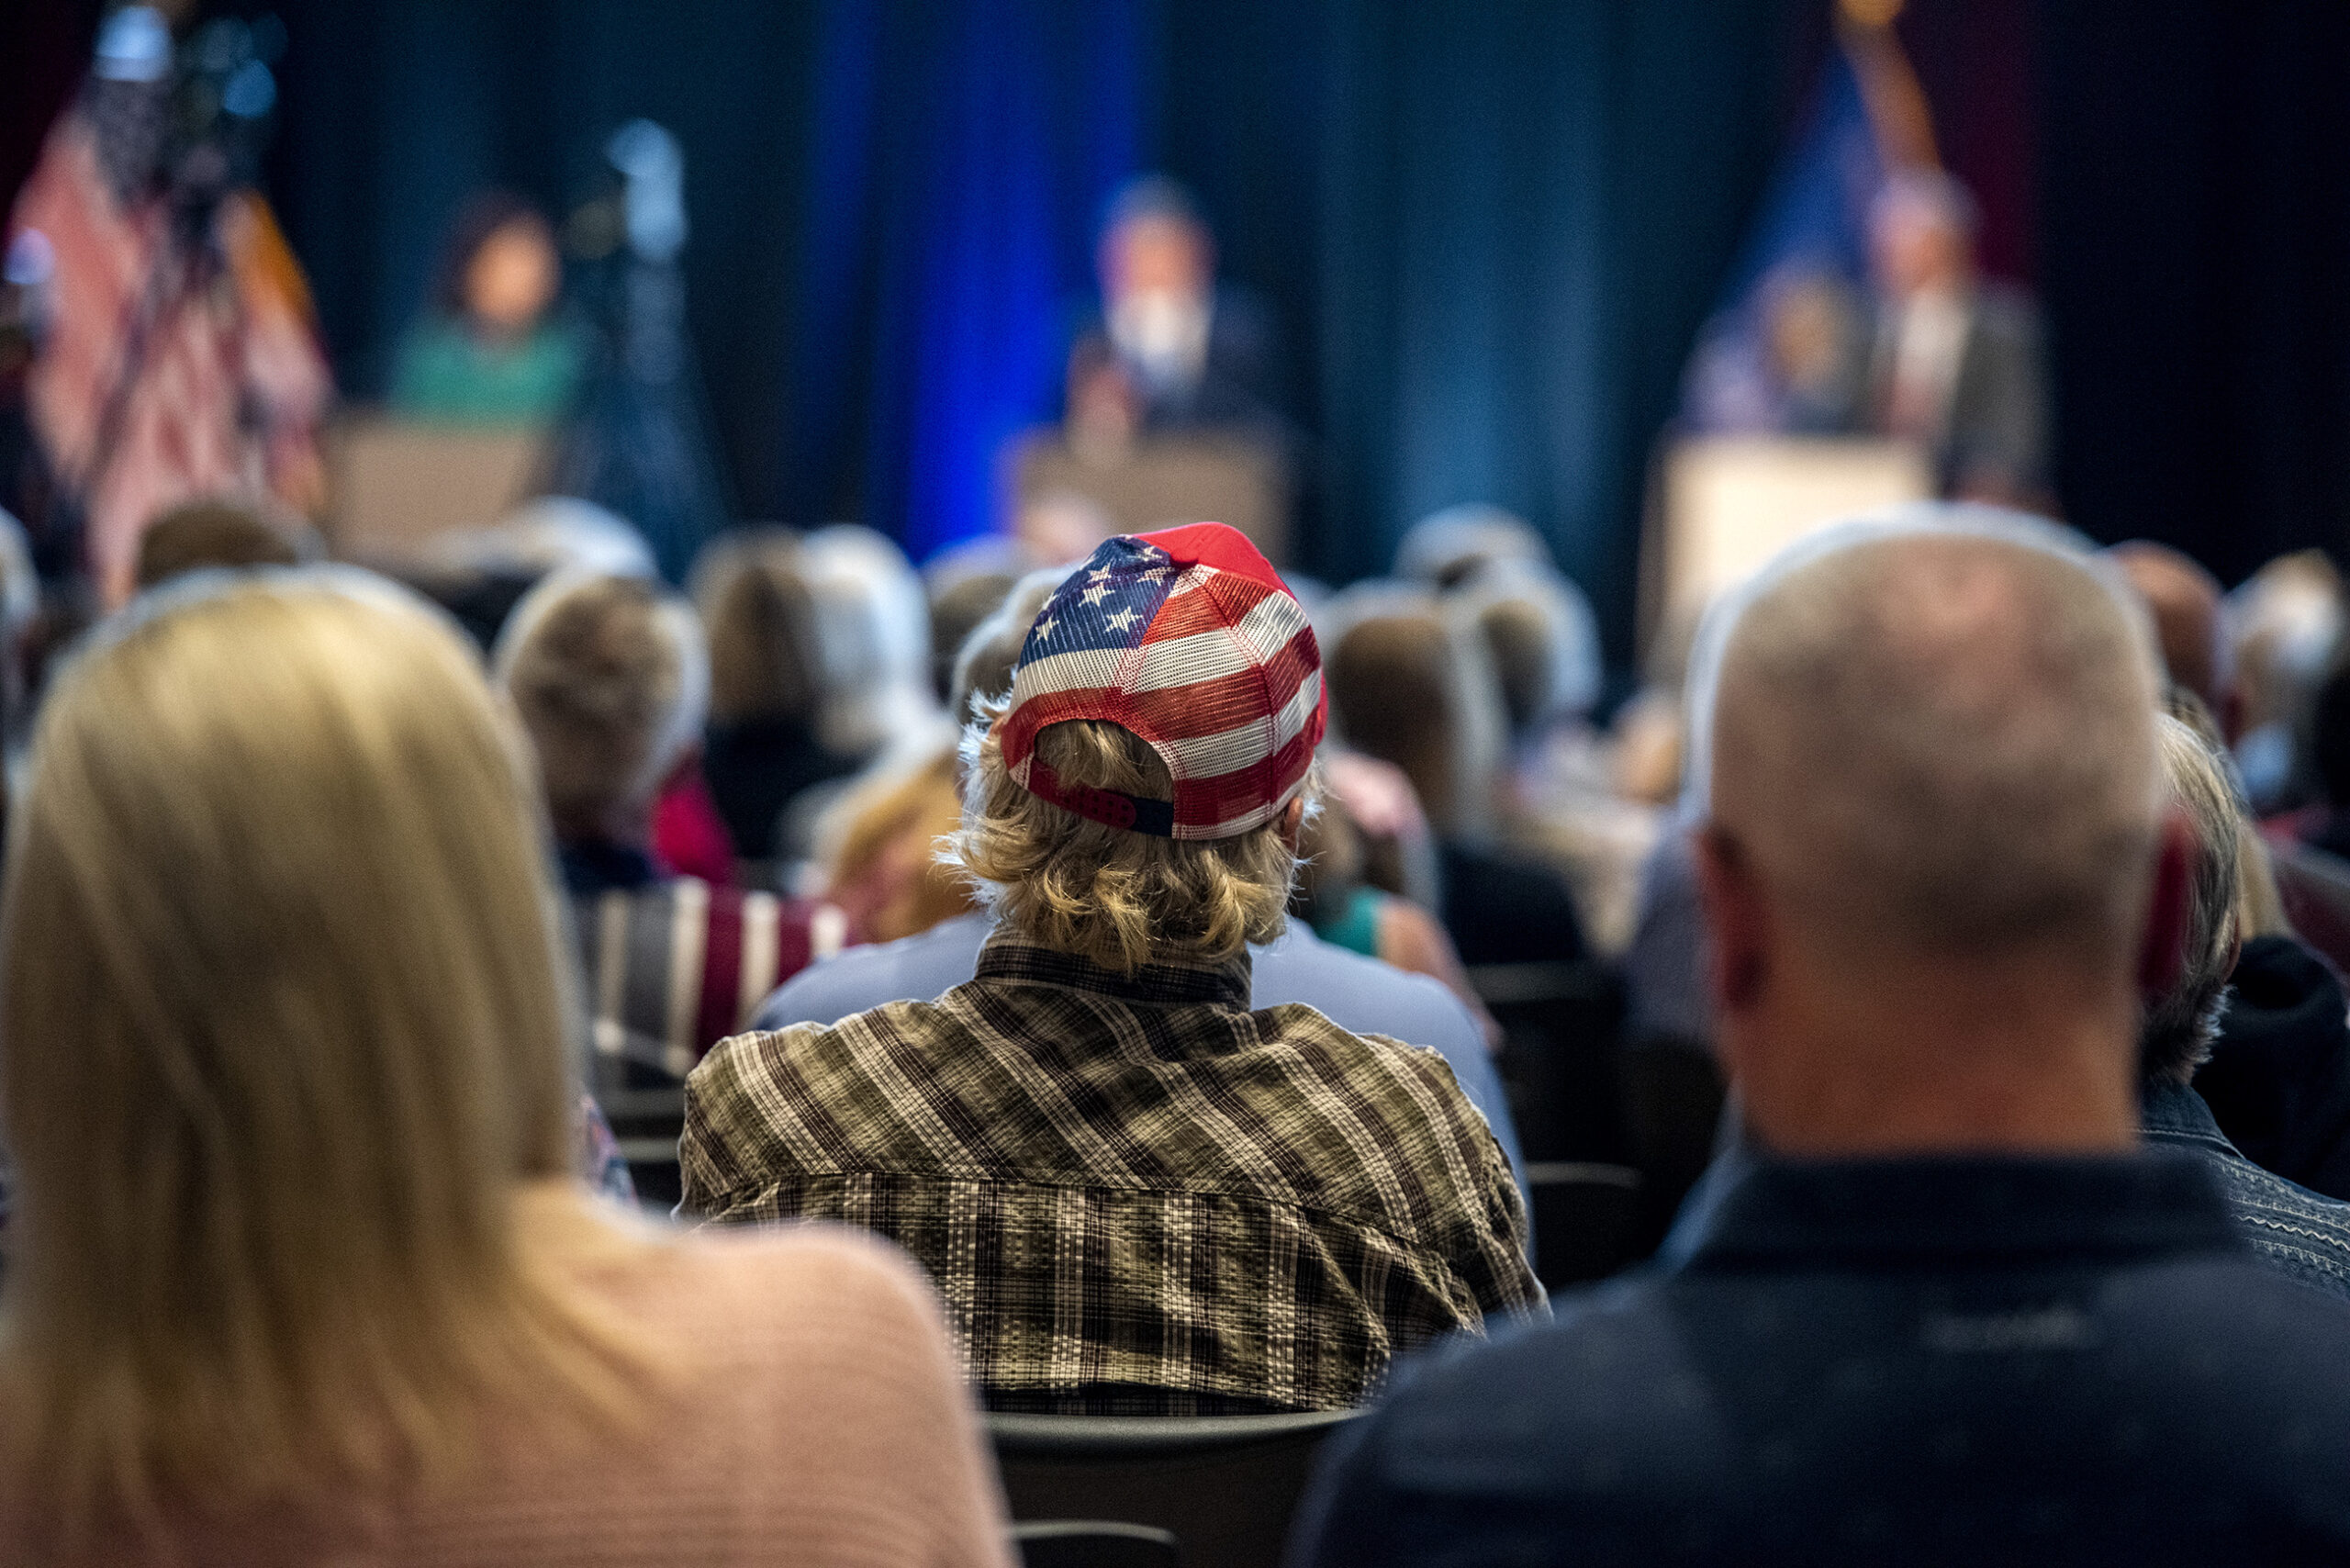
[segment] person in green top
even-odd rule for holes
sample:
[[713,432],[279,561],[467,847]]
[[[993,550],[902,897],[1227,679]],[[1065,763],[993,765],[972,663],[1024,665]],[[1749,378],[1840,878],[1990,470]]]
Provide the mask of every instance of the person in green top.
[[577,330],[553,311],[560,286],[560,263],[549,223],[534,207],[511,194],[491,191],[469,202],[454,227],[432,304],[401,342],[391,395],[393,408],[412,419],[474,425],[529,425],[551,422],[567,409],[580,379],[584,353]]

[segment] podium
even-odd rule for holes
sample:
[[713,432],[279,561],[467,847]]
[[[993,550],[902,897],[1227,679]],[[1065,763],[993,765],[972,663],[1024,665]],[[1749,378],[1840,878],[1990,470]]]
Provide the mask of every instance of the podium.
[[333,553],[340,557],[392,563],[418,560],[436,538],[451,532],[487,527],[537,493],[547,460],[550,431],[534,427],[485,429],[408,420],[379,412],[362,412],[341,419],[326,432],[325,452],[330,484],[330,505],[326,530]]
[[1139,532],[1205,521],[1223,521],[1244,534],[1278,567],[1288,558],[1290,495],[1286,465],[1277,446],[1242,432],[1204,432],[1140,438],[1113,460],[1101,461],[1070,446],[1058,427],[1040,427],[1016,439],[1005,453],[1014,515],[1057,496],[1076,496],[1102,509],[1117,532]]
[[1934,493],[1931,465],[1923,451],[1905,443],[1869,439],[1730,436],[1685,438],[1673,443],[1663,454],[1641,551],[1641,641],[1645,647],[1669,628],[1691,627],[1713,597],[1751,575],[1780,549],[1822,525],[1897,504],[1930,498]]

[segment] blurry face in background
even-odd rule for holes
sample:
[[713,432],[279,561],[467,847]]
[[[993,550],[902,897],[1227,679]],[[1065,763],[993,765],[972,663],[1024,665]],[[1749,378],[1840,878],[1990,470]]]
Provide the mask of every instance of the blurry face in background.
[[1102,286],[1106,297],[1113,301],[1139,296],[1157,295],[1192,299],[1203,298],[1212,289],[1214,259],[1208,238],[1196,226],[1169,216],[1143,216],[1122,224],[1104,238],[1100,257]]
[[1875,273],[1885,290],[1897,299],[1931,291],[1954,292],[1962,288],[1971,271],[1970,245],[1964,231],[1949,215],[1923,200],[1897,198],[1886,203],[1873,218],[1870,244]]
[[478,247],[464,272],[464,293],[467,312],[476,325],[498,336],[521,336],[535,325],[555,297],[559,282],[559,265],[550,232],[543,220],[531,217],[515,218],[496,230]]

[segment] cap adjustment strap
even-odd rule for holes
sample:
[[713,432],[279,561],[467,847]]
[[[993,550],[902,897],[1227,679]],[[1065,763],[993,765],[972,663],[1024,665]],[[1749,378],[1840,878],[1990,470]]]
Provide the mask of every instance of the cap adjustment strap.
[[1174,802],[1088,786],[1063,783],[1042,757],[1031,756],[1026,789],[1036,797],[1079,815],[1113,827],[1166,838],[1174,836]]

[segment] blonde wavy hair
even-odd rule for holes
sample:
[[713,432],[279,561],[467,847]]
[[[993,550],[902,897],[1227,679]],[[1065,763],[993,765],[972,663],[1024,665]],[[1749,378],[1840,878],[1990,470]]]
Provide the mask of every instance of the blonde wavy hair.
[[[1282,836],[1281,818],[1233,838],[1181,841],[1110,827],[1044,801],[1010,778],[993,724],[1009,705],[1005,698],[975,697],[976,720],[964,735],[966,775],[962,826],[943,841],[942,858],[971,876],[1002,925],[1031,941],[1128,974],[1150,962],[1218,963],[1281,935],[1296,868],[1294,848]],[[1037,735],[1035,755],[1065,783],[1171,801],[1174,782],[1163,760],[1144,741],[1121,726],[1099,721],[1071,721],[1046,726]],[[1310,776],[1304,794],[1311,810],[1315,783]]]
[[340,1501],[366,1487],[430,1478],[466,1461],[485,1406],[563,1415],[573,1431],[629,1412],[652,1357],[570,1288],[579,1264],[646,1244],[600,1219],[576,1182],[565,992],[534,789],[517,736],[459,633],[396,589],[342,572],[297,571],[173,593],[111,633],[71,666],[43,710],[0,901],[0,1113],[17,1176],[0,1361],[9,1455],[68,1540],[200,1510]]
[[935,756],[908,773],[880,778],[852,791],[827,812],[818,830],[818,840],[836,839],[822,856],[824,872],[823,898],[846,913],[868,942],[888,942],[909,936],[971,911],[976,901],[969,880],[936,857],[936,844],[960,825],[959,760],[955,746],[943,745]]

